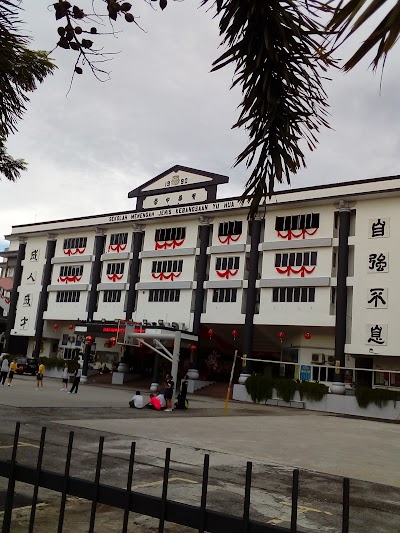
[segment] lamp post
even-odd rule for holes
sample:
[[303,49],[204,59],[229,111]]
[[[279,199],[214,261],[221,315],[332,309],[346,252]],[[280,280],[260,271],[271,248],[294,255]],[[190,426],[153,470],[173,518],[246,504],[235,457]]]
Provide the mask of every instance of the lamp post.
[[[232,385],[235,366],[238,353],[238,349],[235,349],[234,353],[234,357],[231,372],[230,379],[228,387],[226,399],[224,409],[224,416],[226,416],[227,415],[228,407],[231,391]],[[235,328],[232,332],[232,334],[234,342],[235,342],[238,335],[238,332]]]

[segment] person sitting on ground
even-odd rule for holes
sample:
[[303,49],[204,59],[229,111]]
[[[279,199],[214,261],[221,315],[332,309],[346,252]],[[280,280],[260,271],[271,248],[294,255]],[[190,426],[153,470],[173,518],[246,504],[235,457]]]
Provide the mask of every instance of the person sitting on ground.
[[189,403],[186,397],[187,396],[187,392],[188,386],[187,376],[185,376],[185,377],[182,381],[181,385],[181,389],[179,393],[177,398],[177,402],[175,404],[175,408],[178,409],[187,409],[189,405]]
[[155,410],[160,411],[161,409],[161,403],[157,396],[156,398],[154,395],[155,394],[150,394],[150,398],[149,402],[146,407]]
[[102,373],[101,371],[102,374],[107,374],[111,372],[111,371],[107,366],[105,362],[104,365],[102,369]]
[[166,407],[166,402],[165,398],[163,394],[159,393],[156,397],[160,402],[161,406],[161,409],[165,409]]
[[136,392],[132,399],[129,403],[130,407],[133,408],[142,409],[144,406],[143,396],[141,395],[140,391],[136,391]]

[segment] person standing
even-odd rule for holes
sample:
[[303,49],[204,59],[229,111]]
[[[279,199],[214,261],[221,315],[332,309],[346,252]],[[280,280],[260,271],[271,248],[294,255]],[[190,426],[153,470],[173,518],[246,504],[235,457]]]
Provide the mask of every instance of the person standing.
[[43,390],[43,379],[45,370],[45,366],[41,360],[40,362],[37,375],[37,383],[36,390]]
[[82,375],[82,371],[80,367],[80,365],[76,370],[74,374],[74,377],[73,384],[69,393],[70,394],[74,392],[76,394],[78,391],[78,389],[80,381]]
[[165,412],[172,412],[173,408],[172,407],[172,400],[173,396],[174,388],[175,385],[171,375],[167,374],[166,377],[166,387],[164,393],[167,409],[166,407]]
[[8,380],[8,385],[9,387],[12,386],[12,382],[14,374],[17,369],[17,360],[15,359],[10,363],[9,367]]
[[62,376],[62,378],[63,388],[59,390],[63,391],[67,391],[68,384],[69,378],[69,373],[68,364],[66,361],[65,363]]
[[6,379],[10,369],[9,366],[8,354],[3,354],[3,359],[1,365],[0,377],[1,383],[4,386]]

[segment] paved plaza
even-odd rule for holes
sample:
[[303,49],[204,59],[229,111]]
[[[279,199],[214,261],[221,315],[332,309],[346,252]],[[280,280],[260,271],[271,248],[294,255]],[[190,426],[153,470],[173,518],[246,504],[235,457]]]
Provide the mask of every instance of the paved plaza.
[[[157,495],[161,489],[163,464],[166,446],[172,447],[171,489],[168,497],[197,505],[199,501],[202,464],[204,453],[210,453],[210,506],[221,509],[227,505],[241,513],[244,475],[247,460],[253,461],[252,515],[255,519],[286,526],[290,518],[290,485],[292,468],[300,468],[300,509],[299,522],[305,531],[338,531],[340,523],[341,477],[351,477],[352,517],[352,531],[364,533],[367,521],[376,525],[368,531],[400,532],[400,477],[397,466],[400,453],[400,424],[345,418],[299,410],[231,402],[227,418],[223,416],[224,401],[192,395],[189,411],[169,413],[129,409],[128,404],[133,391],[120,388],[82,385],[77,396],[60,392],[60,380],[46,379],[44,391],[36,391],[34,378],[16,377],[13,388],[0,387],[0,458],[9,457],[13,430],[16,420],[22,421],[19,453],[19,462],[35,462],[41,425],[47,425],[48,433],[45,461],[47,469],[62,471],[68,432],[74,430],[73,474],[92,479],[99,436],[105,435],[105,470],[102,474],[102,481],[124,487],[131,440],[137,442],[136,483],[140,490]],[[71,530],[84,531],[75,525]],[[144,527],[138,531],[150,531]]]

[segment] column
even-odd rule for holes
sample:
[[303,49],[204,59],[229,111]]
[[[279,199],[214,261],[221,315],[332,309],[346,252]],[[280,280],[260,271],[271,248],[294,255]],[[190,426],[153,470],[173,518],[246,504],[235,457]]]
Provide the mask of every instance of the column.
[[[207,250],[209,243],[212,219],[207,217],[200,217],[200,232],[199,236],[200,242],[200,251],[197,263],[197,282],[195,294],[195,300],[193,322],[193,334],[200,336],[201,320],[204,304],[204,284],[206,280],[207,272],[207,263],[208,261]],[[199,374],[197,367],[197,359],[199,351],[199,345],[198,349],[194,356],[194,361],[188,371],[188,377],[192,379],[198,379]]]
[[[248,286],[247,291],[245,320],[243,346],[243,355],[251,357],[253,346],[254,327],[253,322],[255,311],[257,290],[256,286],[259,264],[259,248],[261,232],[261,226],[262,222],[260,218],[256,218],[252,221],[251,240],[251,245],[249,263]],[[245,366],[243,366],[239,379],[239,383],[244,383],[251,374],[251,362],[247,362]]]
[[57,236],[49,233],[46,248],[46,256],[45,254],[46,261],[43,270],[41,289],[38,302],[38,306],[36,320],[34,344],[34,349],[32,355],[33,358],[38,358],[40,355],[40,351],[43,335],[44,322],[43,315],[47,308],[48,302],[48,287],[51,283],[52,269],[52,260],[55,254]]
[[[350,208],[347,202],[341,201],[339,205],[339,240],[338,253],[337,276],[336,301],[335,334],[335,359],[337,364],[343,368],[345,365],[345,354],[347,311],[347,284],[349,251],[348,240],[350,229]],[[338,394],[345,394],[344,375],[343,370],[338,373],[335,372],[334,379],[335,384],[331,388],[331,392]]]
[[[97,302],[98,298],[97,287],[101,279],[101,256],[104,251],[106,237],[105,237],[103,229],[97,227],[94,246],[94,260],[92,264],[91,279],[91,286],[89,294],[87,321],[89,322],[93,320],[94,313],[97,308]],[[87,374],[91,349],[91,345],[86,345],[85,349],[81,381],[84,383],[87,381]]]
[[10,299],[10,305],[8,314],[3,347],[4,352],[7,352],[9,348],[11,332],[14,327],[16,315],[18,298],[18,289],[21,283],[23,267],[22,262],[25,258],[26,243],[26,239],[20,236],[19,241],[19,245],[17,257],[17,261],[14,273],[13,286]]
[[144,234],[144,225],[134,224],[133,227],[133,237],[132,239],[133,245],[132,249],[133,255],[131,262],[129,276],[129,287],[127,295],[126,316],[126,320],[131,320],[135,308],[137,296],[136,285],[139,281],[140,255],[142,249]]

